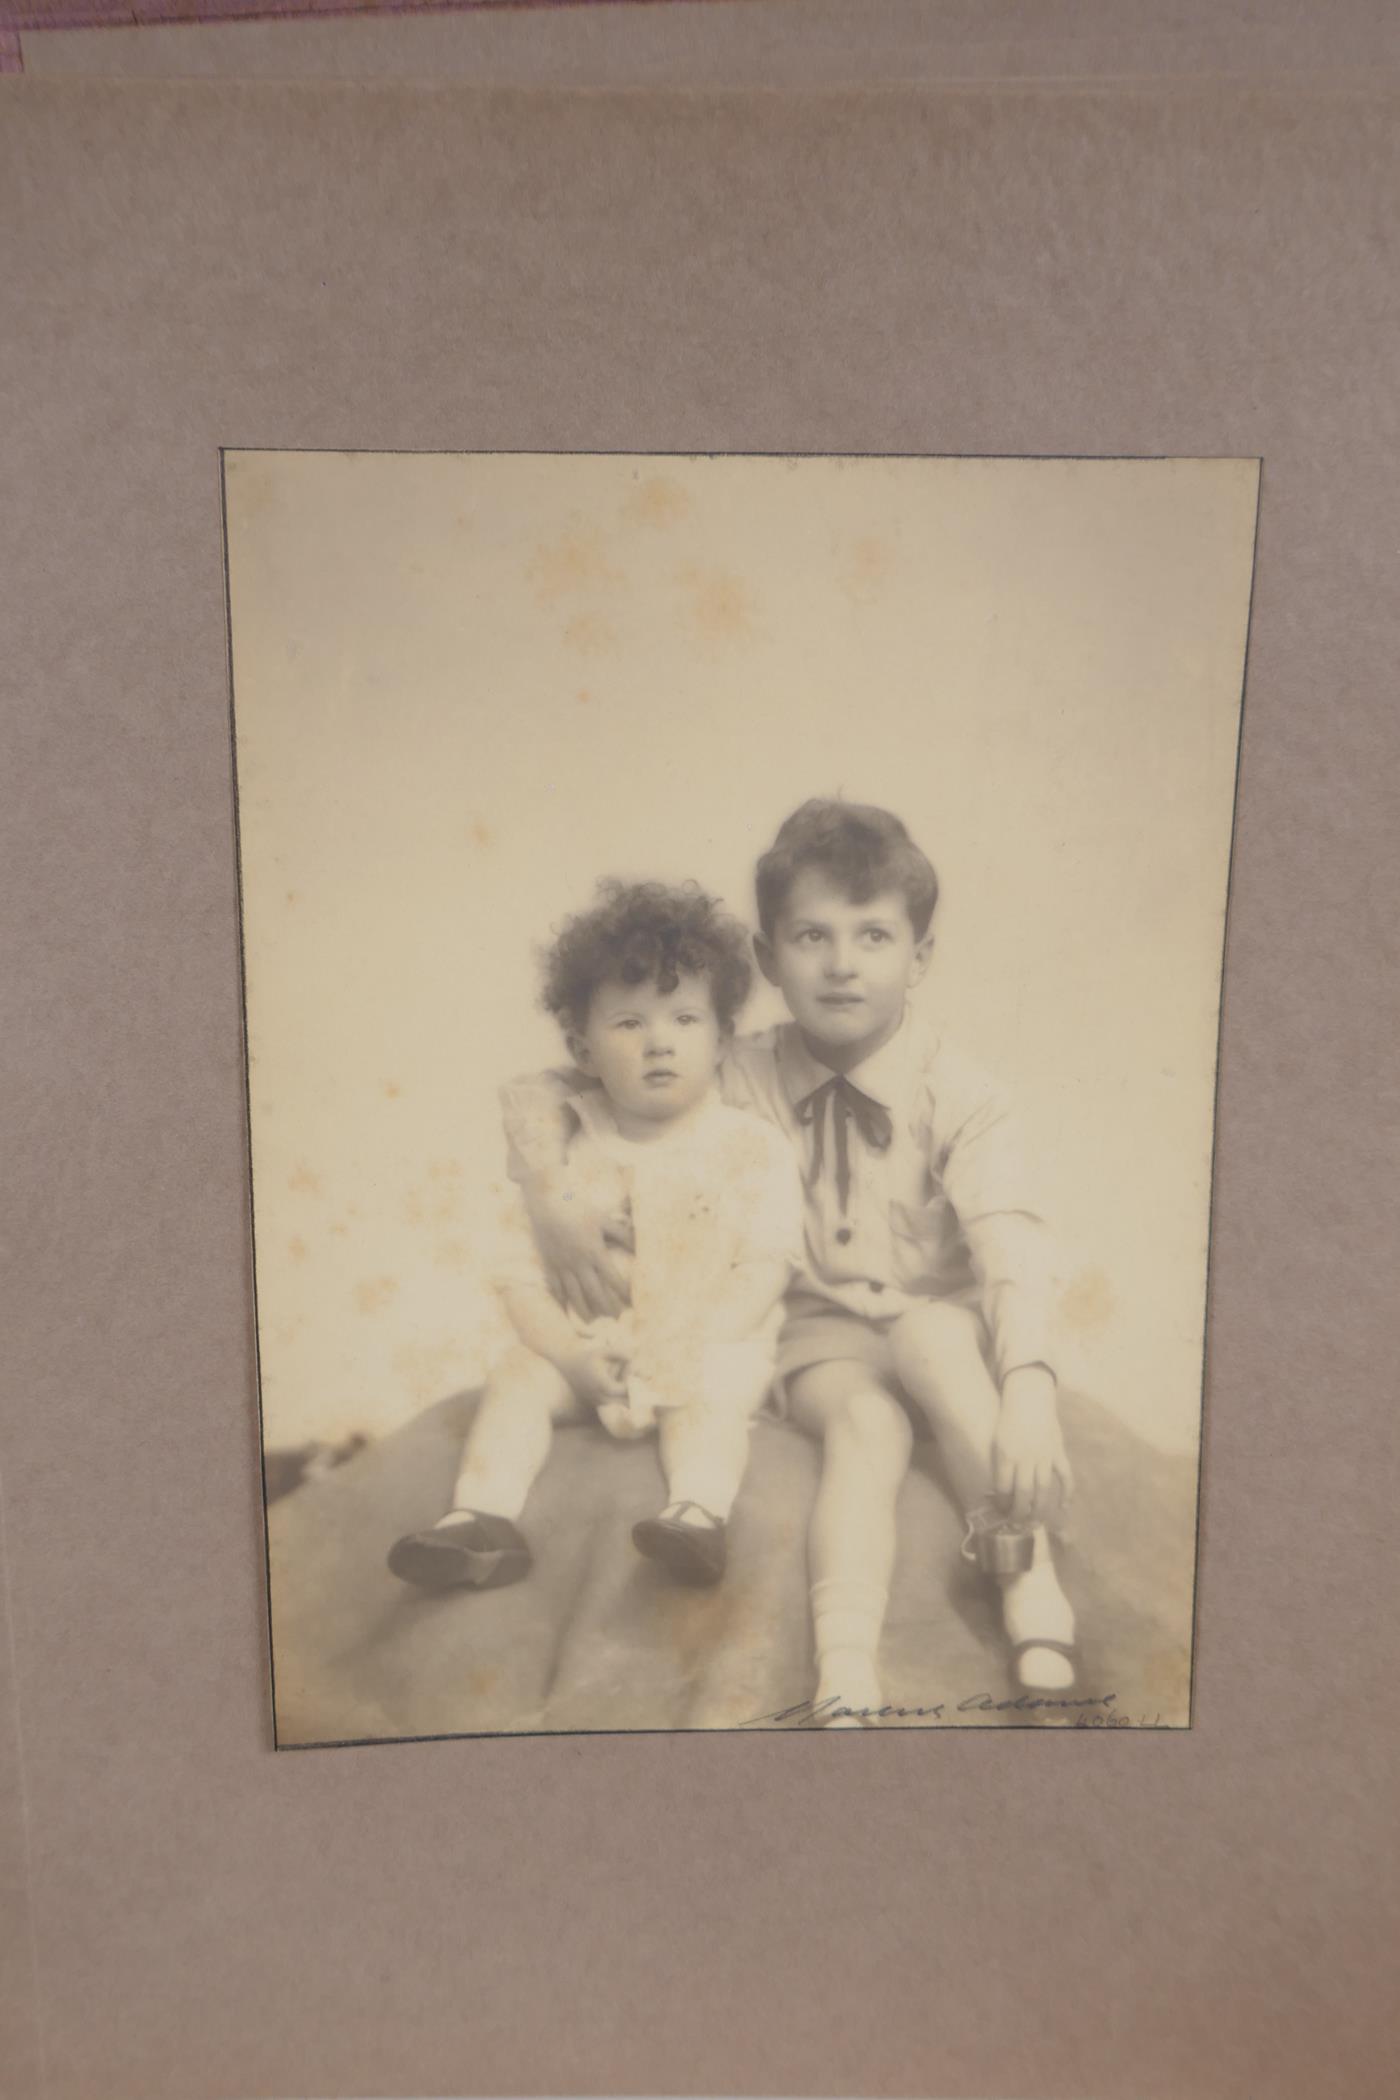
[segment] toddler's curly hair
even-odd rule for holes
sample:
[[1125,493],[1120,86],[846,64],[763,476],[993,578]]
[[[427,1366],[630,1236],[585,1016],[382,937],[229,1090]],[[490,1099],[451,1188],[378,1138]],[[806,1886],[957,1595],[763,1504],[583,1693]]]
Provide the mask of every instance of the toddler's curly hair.
[[654,983],[663,994],[674,990],[682,975],[706,976],[720,1028],[728,1031],[748,996],[752,980],[748,936],[743,926],[693,883],[672,887],[653,882],[628,884],[614,878],[599,883],[599,904],[567,920],[543,960],[543,1004],[568,1032],[585,1027],[593,996],[603,982]]

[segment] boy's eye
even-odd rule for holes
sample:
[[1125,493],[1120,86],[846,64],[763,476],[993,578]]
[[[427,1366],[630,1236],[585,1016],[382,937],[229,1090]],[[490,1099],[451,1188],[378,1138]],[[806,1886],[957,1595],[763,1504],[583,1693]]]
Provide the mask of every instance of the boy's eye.
[[811,927],[800,929],[794,938],[798,944],[814,945],[820,942],[823,937],[820,929]]
[[872,944],[877,945],[888,942],[891,937],[887,930],[880,928],[873,927],[865,929],[865,939]]
[[615,1024],[621,1029],[635,1030],[641,1026],[640,1020],[635,1017],[624,1017]]

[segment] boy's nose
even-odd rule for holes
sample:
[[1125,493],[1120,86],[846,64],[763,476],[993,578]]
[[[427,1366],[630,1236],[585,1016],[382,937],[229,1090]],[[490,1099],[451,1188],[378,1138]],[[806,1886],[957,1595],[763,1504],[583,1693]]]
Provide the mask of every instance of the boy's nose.
[[827,974],[832,978],[847,979],[857,974],[854,954],[834,946],[829,953]]

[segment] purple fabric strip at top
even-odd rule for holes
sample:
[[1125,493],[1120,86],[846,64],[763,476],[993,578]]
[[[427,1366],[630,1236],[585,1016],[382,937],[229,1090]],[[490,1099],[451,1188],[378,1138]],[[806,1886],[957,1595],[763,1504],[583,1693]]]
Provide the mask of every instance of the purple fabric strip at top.
[[[0,0],[0,70],[19,70],[19,52],[14,32],[283,18],[453,12],[580,6],[666,6],[707,4],[707,0]],[[13,63],[6,67],[5,52],[14,45]]]

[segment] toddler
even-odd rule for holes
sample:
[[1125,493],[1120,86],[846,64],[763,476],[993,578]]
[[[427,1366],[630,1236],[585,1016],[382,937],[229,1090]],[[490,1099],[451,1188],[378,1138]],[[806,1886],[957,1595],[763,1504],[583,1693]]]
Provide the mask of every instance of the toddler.
[[719,1100],[715,1072],[752,979],[745,932],[694,887],[604,884],[599,905],[568,923],[546,958],[545,1005],[561,1022],[577,1068],[595,1083],[578,1094],[565,1143],[571,1196],[604,1223],[625,1278],[627,1301],[612,1315],[585,1317],[549,1284],[522,1208],[496,1279],[517,1343],[493,1369],[466,1442],[450,1510],[431,1529],[400,1538],[388,1557],[393,1573],[424,1588],[500,1586],[527,1574],[532,1554],[518,1522],[558,1423],[596,1420],[613,1436],[629,1439],[656,1428],[668,1500],[632,1533],[638,1549],[687,1583],[712,1584],[725,1572],[727,1521],[745,1469],[751,1419],[769,1391],[784,1288],[802,1259],[802,1193],[792,1149],[770,1122]]

